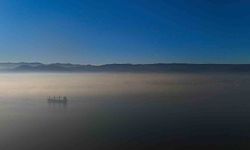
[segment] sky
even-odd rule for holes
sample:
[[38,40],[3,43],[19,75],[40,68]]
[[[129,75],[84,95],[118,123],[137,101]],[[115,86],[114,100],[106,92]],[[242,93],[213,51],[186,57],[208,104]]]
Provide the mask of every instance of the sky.
[[68,63],[93,64],[122,63],[250,63],[250,1],[246,0],[104,0],[0,0],[0,62],[34,62],[53,63],[57,62]]

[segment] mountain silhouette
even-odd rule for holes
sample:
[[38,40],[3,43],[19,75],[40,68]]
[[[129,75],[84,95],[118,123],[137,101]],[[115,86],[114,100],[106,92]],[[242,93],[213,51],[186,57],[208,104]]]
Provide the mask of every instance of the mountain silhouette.
[[154,64],[116,64],[94,65],[88,65],[72,64],[56,63],[52,64],[32,63],[27,63],[23,62],[21,63],[0,63],[0,71],[11,72],[157,72],[161,73],[168,72],[250,72],[250,64],[194,64],[176,63],[172,63],[166,64],[162,63]]

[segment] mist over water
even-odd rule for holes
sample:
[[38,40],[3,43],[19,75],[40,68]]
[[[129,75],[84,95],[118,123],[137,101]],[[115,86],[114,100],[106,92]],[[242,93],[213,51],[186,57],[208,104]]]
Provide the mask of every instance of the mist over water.
[[[189,149],[220,149],[225,148],[230,149],[245,148],[250,147],[249,143],[250,139],[250,91],[250,74],[161,74],[97,73],[64,74],[44,73],[36,73],[12,74],[2,73],[0,79],[0,149],[10,150],[31,149],[43,150],[66,149],[82,150],[109,149]],[[48,103],[47,98],[50,96],[68,96],[68,104],[54,103]]]

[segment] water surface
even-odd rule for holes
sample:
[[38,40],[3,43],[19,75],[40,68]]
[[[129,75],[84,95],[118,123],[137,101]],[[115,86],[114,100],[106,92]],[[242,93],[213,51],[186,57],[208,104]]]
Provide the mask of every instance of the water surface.
[[[156,74],[102,73],[65,74],[45,73],[39,73],[9,74],[5,73],[0,75],[0,149],[11,150],[41,150],[69,149],[80,150],[93,150],[108,149],[121,150],[126,149],[130,150],[149,149],[244,149],[250,148],[250,74]],[[48,96],[67,96],[69,100],[67,104],[56,103],[52,104],[47,102]]]

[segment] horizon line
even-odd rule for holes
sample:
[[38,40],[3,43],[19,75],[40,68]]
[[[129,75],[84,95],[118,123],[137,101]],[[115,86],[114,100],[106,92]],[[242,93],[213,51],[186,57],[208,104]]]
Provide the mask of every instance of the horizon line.
[[21,63],[28,64],[40,64],[47,65],[58,64],[62,64],[79,65],[88,65],[95,66],[112,65],[175,65],[173,64],[180,65],[250,65],[250,63],[197,63],[175,62],[171,62],[165,63],[161,62],[151,63],[114,63],[116,62],[112,63],[96,64],[90,64],[84,63],[86,64],[80,63],[63,62],[53,62],[49,63],[39,62],[31,62],[27,61],[13,62],[8,61],[4,62],[0,62],[0,64],[23,64]]

